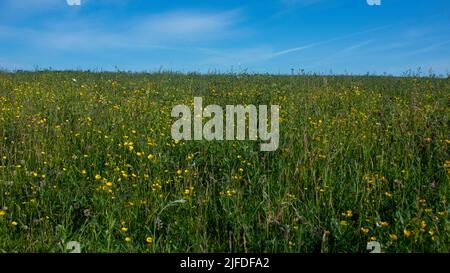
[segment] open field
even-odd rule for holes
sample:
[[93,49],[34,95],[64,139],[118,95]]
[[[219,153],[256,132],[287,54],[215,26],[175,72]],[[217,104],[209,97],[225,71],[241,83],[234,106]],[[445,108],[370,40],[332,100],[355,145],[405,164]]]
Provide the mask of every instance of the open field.
[[[380,241],[383,252],[450,252],[450,196],[449,115],[450,79],[424,78],[239,75],[183,75],[167,73],[145,74],[69,72],[0,73],[0,252],[67,252],[64,245],[69,241],[79,241],[84,252],[365,252],[368,241]],[[280,145],[275,152],[260,152],[258,141],[173,141],[171,135],[171,109],[178,104],[192,104],[194,96],[202,96],[204,105],[280,104]]]

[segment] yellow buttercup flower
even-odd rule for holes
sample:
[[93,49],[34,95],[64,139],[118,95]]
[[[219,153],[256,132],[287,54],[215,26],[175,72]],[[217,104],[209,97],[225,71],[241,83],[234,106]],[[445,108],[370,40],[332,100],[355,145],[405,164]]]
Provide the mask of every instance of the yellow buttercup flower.
[[412,233],[412,232],[406,229],[405,230],[404,228],[403,233],[405,237],[410,237]]
[[421,228],[424,229],[428,226],[427,225],[425,221],[421,221]]
[[127,242],[131,242],[132,238],[130,237],[125,237],[125,241]]
[[152,244],[153,242],[153,238],[149,236],[146,238],[146,242],[149,244]]
[[95,176],[95,180],[101,180],[102,177],[100,176],[102,175],[96,174]]
[[390,238],[392,241],[397,241],[398,240],[398,236],[396,234],[392,234],[391,233]]

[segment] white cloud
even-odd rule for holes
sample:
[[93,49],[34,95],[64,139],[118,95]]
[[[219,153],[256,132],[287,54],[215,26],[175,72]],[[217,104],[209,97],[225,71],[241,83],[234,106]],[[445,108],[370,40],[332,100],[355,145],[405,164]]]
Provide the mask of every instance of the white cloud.
[[66,5],[65,0],[4,0],[3,5],[5,11],[12,12],[19,12],[17,11],[29,13],[37,11],[49,10],[60,7]]
[[215,13],[207,12],[191,12],[177,11],[163,14],[151,15],[136,22],[135,31],[140,34],[144,34],[152,37],[176,39],[184,39],[193,40],[199,38],[206,39],[224,35],[239,19],[239,11],[237,10]]
[[185,43],[196,42],[201,43],[226,37],[238,33],[232,28],[240,19],[240,10],[222,11],[224,12],[176,11],[168,13],[152,14],[138,18],[132,18],[120,25],[111,25],[106,22],[110,20],[104,20],[100,17],[70,19],[48,22],[43,26],[34,28],[0,27],[0,38],[15,39],[38,45],[43,48],[70,49],[80,49],[78,50],[105,48],[164,48]]

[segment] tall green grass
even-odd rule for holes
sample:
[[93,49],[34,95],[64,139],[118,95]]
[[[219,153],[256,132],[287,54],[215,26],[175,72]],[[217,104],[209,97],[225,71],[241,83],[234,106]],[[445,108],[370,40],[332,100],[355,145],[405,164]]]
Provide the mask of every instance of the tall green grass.
[[[449,115],[450,79],[408,77],[330,76],[210,75],[160,73],[151,74],[68,72],[45,72],[0,73],[0,252],[67,252],[64,245],[69,241],[79,241],[83,252],[365,252],[367,241],[380,241],[383,252],[448,252],[450,247],[449,212]],[[169,113],[176,104],[192,105],[194,96],[202,96],[204,105],[277,104],[281,107],[280,144],[276,152],[261,152],[257,141],[172,141],[170,130],[174,120]]]

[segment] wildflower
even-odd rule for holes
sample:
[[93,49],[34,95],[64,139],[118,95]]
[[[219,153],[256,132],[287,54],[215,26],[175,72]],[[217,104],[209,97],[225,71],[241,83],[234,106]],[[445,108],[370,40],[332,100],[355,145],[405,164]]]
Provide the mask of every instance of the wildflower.
[[367,234],[369,232],[369,228],[361,227],[361,229],[360,229],[362,233]]
[[390,238],[392,241],[397,241],[398,240],[398,236],[396,234],[392,234],[391,233]]
[[180,175],[184,172],[181,170],[177,170],[176,174],[177,173],[179,175]]
[[385,192],[384,194],[386,197],[391,198],[392,197],[392,193],[388,192]]
[[291,248],[295,246],[295,243],[291,241],[288,242],[289,248]]
[[127,232],[128,230],[128,228],[126,227],[122,227],[121,230],[123,232]]
[[438,215],[441,216],[445,216],[449,213],[446,211],[441,211],[443,212],[438,212]]
[[404,228],[403,233],[405,237],[410,237],[412,233],[412,232],[406,229],[405,230]]
[[373,241],[377,241],[377,238],[374,236],[373,236],[369,238],[371,239],[369,240]]
[[131,242],[132,238],[130,237],[125,237],[125,241],[127,242]]
[[154,159],[154,155],[153,154],[149,154],[147,157],[148,160],[153,160]]
[[389,223],[385,221],[380,221],[380,223],[379,223],[381,227],[385,227],[389,226]]
[[235,195],[236,194],[236,190],[232,189],[226,191],[227,195],[227,196],[231,197]]
[[421,228],[424,229],[428,226],[427,225],[425,221],[421,221]]
[[1,217],[5,215],[5,211],[1,210],[0,211],[0,217]]
[[81,172],[84,176],[85,175],[87,174],[87,171],[83,169]]
[[149,236],[146,238],[146,242],[149,244],[152,244],[153,242],[153,238]]
[[15,221],[13,221],[12,220],[11,225],[16,226],[19,224]]
[[95,176],[95,180],[101,180],[102,177],[100,176],[102,175],[96,174]]
[[343,226],[347,226],[348,224],[348,222],[344,220],[340,221],[340,224]]
[[239,168],[239,172],[241,173],[245,170],[243,168]]

